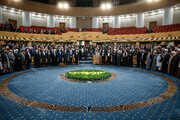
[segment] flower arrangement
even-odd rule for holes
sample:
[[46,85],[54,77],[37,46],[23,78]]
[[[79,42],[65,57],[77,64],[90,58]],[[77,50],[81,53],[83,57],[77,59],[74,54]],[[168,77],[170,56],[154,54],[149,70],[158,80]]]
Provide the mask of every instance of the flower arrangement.
[[66,73],[65,77],[72,79],[79,80],[89,81],[102,80],[106,79],[112,76],[111,75],[110,73],[106,71],[96,70],[78,70],[74,71],[71,71],[67,73]]

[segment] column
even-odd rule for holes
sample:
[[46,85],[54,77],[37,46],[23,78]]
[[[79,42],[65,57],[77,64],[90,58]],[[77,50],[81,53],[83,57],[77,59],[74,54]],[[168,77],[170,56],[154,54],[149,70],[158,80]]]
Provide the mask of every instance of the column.
[[113,28],[120,28],[121,26],[120,25],[121,23],[120,16],[114,16],[113,24]]
[[48,15],[47,18],[47,27],[55,27],[55,16],[53,15]]
[[0,5],[0,23],[3,23],[2,18],[2,7]]
[[26,11],[23,11],[22,14],[22,25],[25,26],[31,26],[31,13]]
[[163,20],[162,25],[168,25],[173,24],[173,7],[168,7],[170,8],[164,8],[163,15]]
[[76,17],[70,17],[70,28],[77,28],[77,26]]
[[92,17],[92,28],[99,28],[98,21],[98,17]]
[[138,13],[136,16],[136,27],[139,28],[144,27],[144,13]]

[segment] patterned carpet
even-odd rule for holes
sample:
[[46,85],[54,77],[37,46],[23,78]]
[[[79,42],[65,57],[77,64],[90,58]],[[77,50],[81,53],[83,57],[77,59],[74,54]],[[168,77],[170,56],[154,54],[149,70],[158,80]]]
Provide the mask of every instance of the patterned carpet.
[[[47,103],[52,104],[69,106],[86,107],[96,107],[115,106],[133,103],[147,100],[158,96],[164,92],[168,89],[168,85],[166,81],[160,77],[149,73],[136,70],[129,68],[122,68],[110,66],[82,65],[76,66],[70,66],[63,68],[54,68],[35,71],[20,75],[12,79],[8,84],[9,90],[18,96],[25,98],[32,101],[37,101],[43,103]],[[180,118],[180,95],[179,97],[180,89],[180,79],[162,73],[154,72],[164,76],[172,80],[179,87],[175,95],[167,100],[157,104],[149,106],[131,110],[120,111],[116,112],[70,112],[56,111],[31,107],[17,103],[13,102],[1,95],[0,96],[0,120],[30,120],[28,119],[37,120],[53,120],[57,119],[68,120],[111,120],[115,119],[117,120],[124,119],[131,120],[129,119],[144,120],[153,120],[158,119],[162,120],[166,119],[175,120]],[[116,74],[117,78],[113,80],[104,82],[94,83],[85,83],[71,82],[63,80],[59,77],[62,73],[65,73],[74,70],[80,70],[82,69],[87,69],[104,70]],[[0,76],[0,82],[4,81],[7,78],[18,73],[20,73],[23,71],[14,73]],[[31,70],[37,70],[32,68]]]

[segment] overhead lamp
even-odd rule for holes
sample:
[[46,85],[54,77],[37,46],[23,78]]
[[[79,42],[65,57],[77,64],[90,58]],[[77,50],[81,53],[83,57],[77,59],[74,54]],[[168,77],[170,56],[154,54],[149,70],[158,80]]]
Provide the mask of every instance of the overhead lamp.
[[59,8],[63,8],[67,9],[69,6],[67,3],[59,3],[58,6]]
[[148,2],[152,2],[154,0],[148,0]]
[[103,3],[101,6],[102,9],[105,9],[106,7],[105,3],[104,5]]
[[59,3],[58,6],[59,8],[63,8],[63,4],[61,3]]
[[68,9],[67,8],[70,6],[66,3],[64,3],[64,8]]
[[109,3],[106,5],[107,9],[110,9],[111,8],[111,4]]

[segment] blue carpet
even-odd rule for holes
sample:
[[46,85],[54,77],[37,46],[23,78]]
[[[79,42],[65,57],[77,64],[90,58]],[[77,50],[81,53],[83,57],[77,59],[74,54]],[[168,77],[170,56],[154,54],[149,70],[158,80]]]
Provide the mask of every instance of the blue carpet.
[[[73,106],[88,106],[93,107],[114,106],[132,103],[147,100],[158,96],[168,89],[168,84],[160,77],[144,72],[128,69],[121,68],[110,66],[83,65],[82,65],[76,66],[70,66],[63,68],[55,68],[36,71],[24,74],[16,77],[9,82],[8,87],[10,91],[21,97],[26,98],[30,100],[45,103],[62,105]],[[180,98],[179,94],[180,79],[161,73],[157,73],[173,80],[178,87],[178,91],[174,96],[167,100],[163,102],[154,105],[132,110],[123,111],[115,112],[93,113],[75,113],[55,111],[48,110],[30,107],[13,102],[4,97],[0,95],[0,119],[5,120],[10,120],[14,119],[18,120],[25,119],[41,120],[60,119],[85,120],[94,119],[98,120],[127,119],[145,120],[164,119],[180,119]],[[60,79],[60,75],[69,71],[75,70],[79,70],[82,69],[89,69],[104,70],[116,74],[117,78],[113,80],[105,82],[93,83],[85,83],[71,82]],[[11,74],[0,76],[0,82],[11,76],[21,72],[17,72]]]

